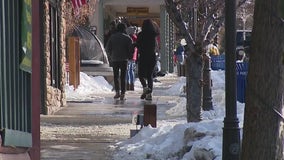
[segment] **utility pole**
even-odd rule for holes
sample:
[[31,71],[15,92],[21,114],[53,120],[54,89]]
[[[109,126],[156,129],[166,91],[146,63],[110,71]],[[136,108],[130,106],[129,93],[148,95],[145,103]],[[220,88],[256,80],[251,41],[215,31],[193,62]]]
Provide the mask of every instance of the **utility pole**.
[[225,83],[226,93],[225,98],[226,104],[226,112],[224,120],[223,137],[223,143],[222,160],[240,160],[240,134],[239,121],[237,117],[236,96],[236,0],[225,0],[225,48],[226,58],[225,65],[226,69],[225,72]]

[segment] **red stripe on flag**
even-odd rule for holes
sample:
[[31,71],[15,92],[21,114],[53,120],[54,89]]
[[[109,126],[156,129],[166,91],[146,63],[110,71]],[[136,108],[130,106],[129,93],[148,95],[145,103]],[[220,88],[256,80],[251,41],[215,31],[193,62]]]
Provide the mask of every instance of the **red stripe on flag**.
[[81,0],[81,3],[82,5],[87,4],[87,0]]
[[72,0],[72,3],[74,10],[79,9],[82,5],[87,4],[87,0]]

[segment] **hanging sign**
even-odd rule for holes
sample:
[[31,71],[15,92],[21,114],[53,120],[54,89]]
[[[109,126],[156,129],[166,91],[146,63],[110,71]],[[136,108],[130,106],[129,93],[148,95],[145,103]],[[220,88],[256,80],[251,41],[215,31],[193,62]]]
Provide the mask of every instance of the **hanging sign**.
[[147,15],[149,12],[149,8],[147,7],[127,7],[127,14],[130,15]]

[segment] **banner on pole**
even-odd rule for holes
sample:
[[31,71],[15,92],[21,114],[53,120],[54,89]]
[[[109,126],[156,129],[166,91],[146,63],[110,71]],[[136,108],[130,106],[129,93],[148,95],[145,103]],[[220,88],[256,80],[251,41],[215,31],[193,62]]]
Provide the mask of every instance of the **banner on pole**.
[[24,71],[31,73],[32,71],[32,9],[31,4],[32,6],[31,0],[23,0],[22,7],[21,29],[21,51],[24,55],[22,60],[20,64],[20,69],[22,69]]

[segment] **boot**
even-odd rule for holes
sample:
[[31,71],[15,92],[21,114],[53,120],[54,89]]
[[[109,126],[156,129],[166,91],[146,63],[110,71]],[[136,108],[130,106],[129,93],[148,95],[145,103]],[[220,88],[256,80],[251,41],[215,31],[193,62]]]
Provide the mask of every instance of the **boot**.
[[147,95],[150,91],[150,89],[146,87],[144,87],[143,90],[143,92],[140,98],[141,99],[145,99],[146,97],[146,93]]
[[129,85],[129,90],[134,91],[134,84],[132,83],[130,84]]
[[125,100],[125,94],[121,94],[120,96],[120,100]]
[[126,85],[126,90],[130,90],[130,84],[128,82]]
[[148,100],[152,100],[152,95],[153,94],[149,93],[147,95],[146,93],[145,99]]
[[118,92],[117,91],[114,97],[114,99],[116,99],[120,97],[120,93]]

